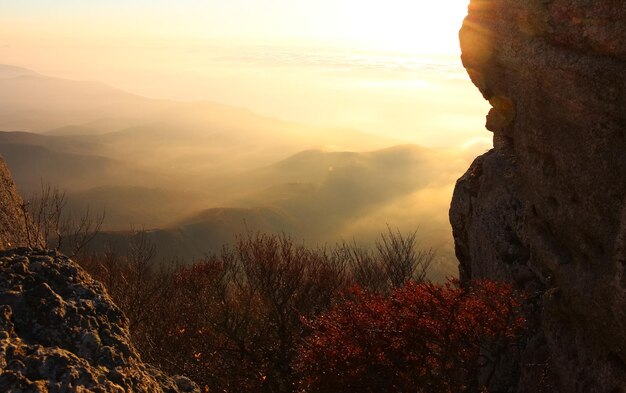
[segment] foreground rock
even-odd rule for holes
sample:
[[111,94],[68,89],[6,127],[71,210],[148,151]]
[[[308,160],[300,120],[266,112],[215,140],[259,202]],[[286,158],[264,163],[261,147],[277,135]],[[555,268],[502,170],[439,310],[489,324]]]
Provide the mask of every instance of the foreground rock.
[[513,281],[535,296],[535,318],[531,337],[522,352],[508,366],[504,364],[492,387],[495,391],[541,392],[626,392],[626,3],[622,0],[472,0],[468,17],[461,32],[463,60],[470,77],[493,107],[487,118],[487,127],[494,132],[494,149],[477,160],[457,185],[451,209],[451,217],[462,279],[492,277]]
[[185,377],[171,378],[142,362],[130,341],[126,318],[114,304],[101,285],[95,281],[71,260],[54,252],[20,249],[0,253],[0,392],[199,392],[198,387]]

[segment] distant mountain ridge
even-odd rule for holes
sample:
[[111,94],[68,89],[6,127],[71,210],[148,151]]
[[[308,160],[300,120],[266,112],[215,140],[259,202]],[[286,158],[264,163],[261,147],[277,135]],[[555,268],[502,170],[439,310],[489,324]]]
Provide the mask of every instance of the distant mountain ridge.
[[106,211],[104,231],[94,242],[95,249],[112,243],[122,250],[131,228],[148,230],[149,238],[158,245],[163,259],[177,256],[190,260],[216,250],[244,231],[286,232],[312,245],[330,243],[352,238],[370,241],[388,224],[412,231],[421,223],[425,223],[430,244],[451,251],[446,217],[432,211],[446,211],[446,207],[428,209],[429,204],[441,204],[456,175],[454,167],[468,164],[463,157],[349,129],[320,129],[259,115],[247,109],[206,102],[178,102],[145,98],[95,82],[75,81],[49,77],[23,69],[0,66],[0,127],[12,132],[0,132],[0,153],[5,156],[20,190],[28,196],[37,191],[42,183],[54,183],[67,191],[68,208],[74,213],[88,208],[95,212]]
[[247,109],[210,102],[180,102],[147,98],[120,90],[98,82],[71,80],[46,76],[24,68],[0,64],[0,129],[27,131],[57,135],[95,135],[158,123],[180,124],[203,133],[212,129],[236,129],[240,131],[262,130],[278,132],[287,137],[294,133],[300,138],[322,141],[323,145],[336,145],[351,150],[360,150],[376,148],[400,142],[394,139],[360,133],[354,130],[338,129],[318,129],[257,114]]
[[41,76],[41,75],[29,69],[21,67],[10,65],[4,64],[0,64],[0,79],[5,79],[18,77],[25,76]]

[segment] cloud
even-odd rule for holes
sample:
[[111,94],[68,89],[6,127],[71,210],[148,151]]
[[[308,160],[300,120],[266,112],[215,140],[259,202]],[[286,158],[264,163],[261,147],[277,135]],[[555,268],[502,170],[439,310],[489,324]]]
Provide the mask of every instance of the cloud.
[[367,52],[356,52],[349,53],[331,50],[312,52],[306,48],[288,47],[270,47],[258,46],[245,48],[239,47],[227,48],[218,52],[211,60],[217,64],[280,66],[302,66],[332,68],[343,70],[380,70],[406,73],[425,72],[455,77],[459,75],[466,76],[459,59],[442,57],[438,58],[371,51]]

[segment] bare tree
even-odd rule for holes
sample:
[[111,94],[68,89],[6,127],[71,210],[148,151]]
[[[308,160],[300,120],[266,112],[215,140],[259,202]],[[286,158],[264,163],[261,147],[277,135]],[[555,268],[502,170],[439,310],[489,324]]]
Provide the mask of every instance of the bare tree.
[[424,282],[428,280],[428,273],[435,256],[433,249],[422,249],[418,247],[417,236],[417,230],[406,234],[401,233],[398,229],[393,230],[388,225],[386,233],[381,233],[380,239],[376,242],[374,250],[361,248],[355,243],[344,243],[338,247],[348,260],[351,272],[351,279],[362,288],[375,293],[388,294],[392,289],[401,287],[408,281]]
[[392,287],[397,288],[403,286],[407,281],[411,280],[419,282],[424,282],[435,255],[433,249],[419,249],[417,246],[417,229],[404,236],[397,228],[394,232],[388,225],[386,234],[381,234],[381,239],[375,244],[386,275]]
[[117,253],[111,245],[106,246],[104,251],[100,253],[86,253],[79,258],[79,263],[95,278],[104,284],[114,301],[124,312],[128,319],[134,341],[142,353],[149,357],[155,350],[154,335],[166,330],[162,323],[172,317],[162,315],[164,310],[172,311],[175,316],[176,310],[168,307],[173,298],[175,282],[175,272],[180,266],[175,260],[170,263],[160,263],[155,260],[156,245],[150,240],[146,231],[132,229],[128,241],[128,249],[123,253]]
[[388,291],[390,286],[386,274],[384,267],[380,260],[371,250],[362,248],[354,242],[350,244],[344,243],[337,248],[343,253],[343,258],[347,259],[350,270],[350,278],[354,283],[367,290],[376,293],[384,293]]
[[40,192],[34,195],[22,204],[21,208],[24,222],[27,229],[28,247],[53,249],[58,251],[62,249],[73,258],[99,233],[105,218],[105,212],[94,216],[90,211],[89,206],[82,214],[74,215],[66,210],[67,201],[66,193],[57,187],[42,183]]

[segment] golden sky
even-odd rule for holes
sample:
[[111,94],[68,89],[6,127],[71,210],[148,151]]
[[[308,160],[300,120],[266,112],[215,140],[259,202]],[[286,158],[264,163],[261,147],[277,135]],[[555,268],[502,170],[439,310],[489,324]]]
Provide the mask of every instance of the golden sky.
[[182,44],[191,40],[215,40],[254,44],[308,44],[357,47],[367,49],[408,51],[414,53],[458,53],[457,32],[461,21],[466,12],[468,0],[390,0],[382,1],[360,0],[228,0],[217,1],[197,0],[92,0],[88,1],[70,0],[30,0],[26,1],[0,0],[0,41],[0,45],[116,45],[163,42]]
[[429,146],[457,147],[487,136],[483,131],[484,117],[488,107],[463,70],[459,58],[458,34],[469,0],[195,0],[0,0],[0,63],[26,67],[44,74],[71,79],[96,80],[143,96],[181,100],[207,100],[249,108],[261,114],[317,126],[353,128]]

